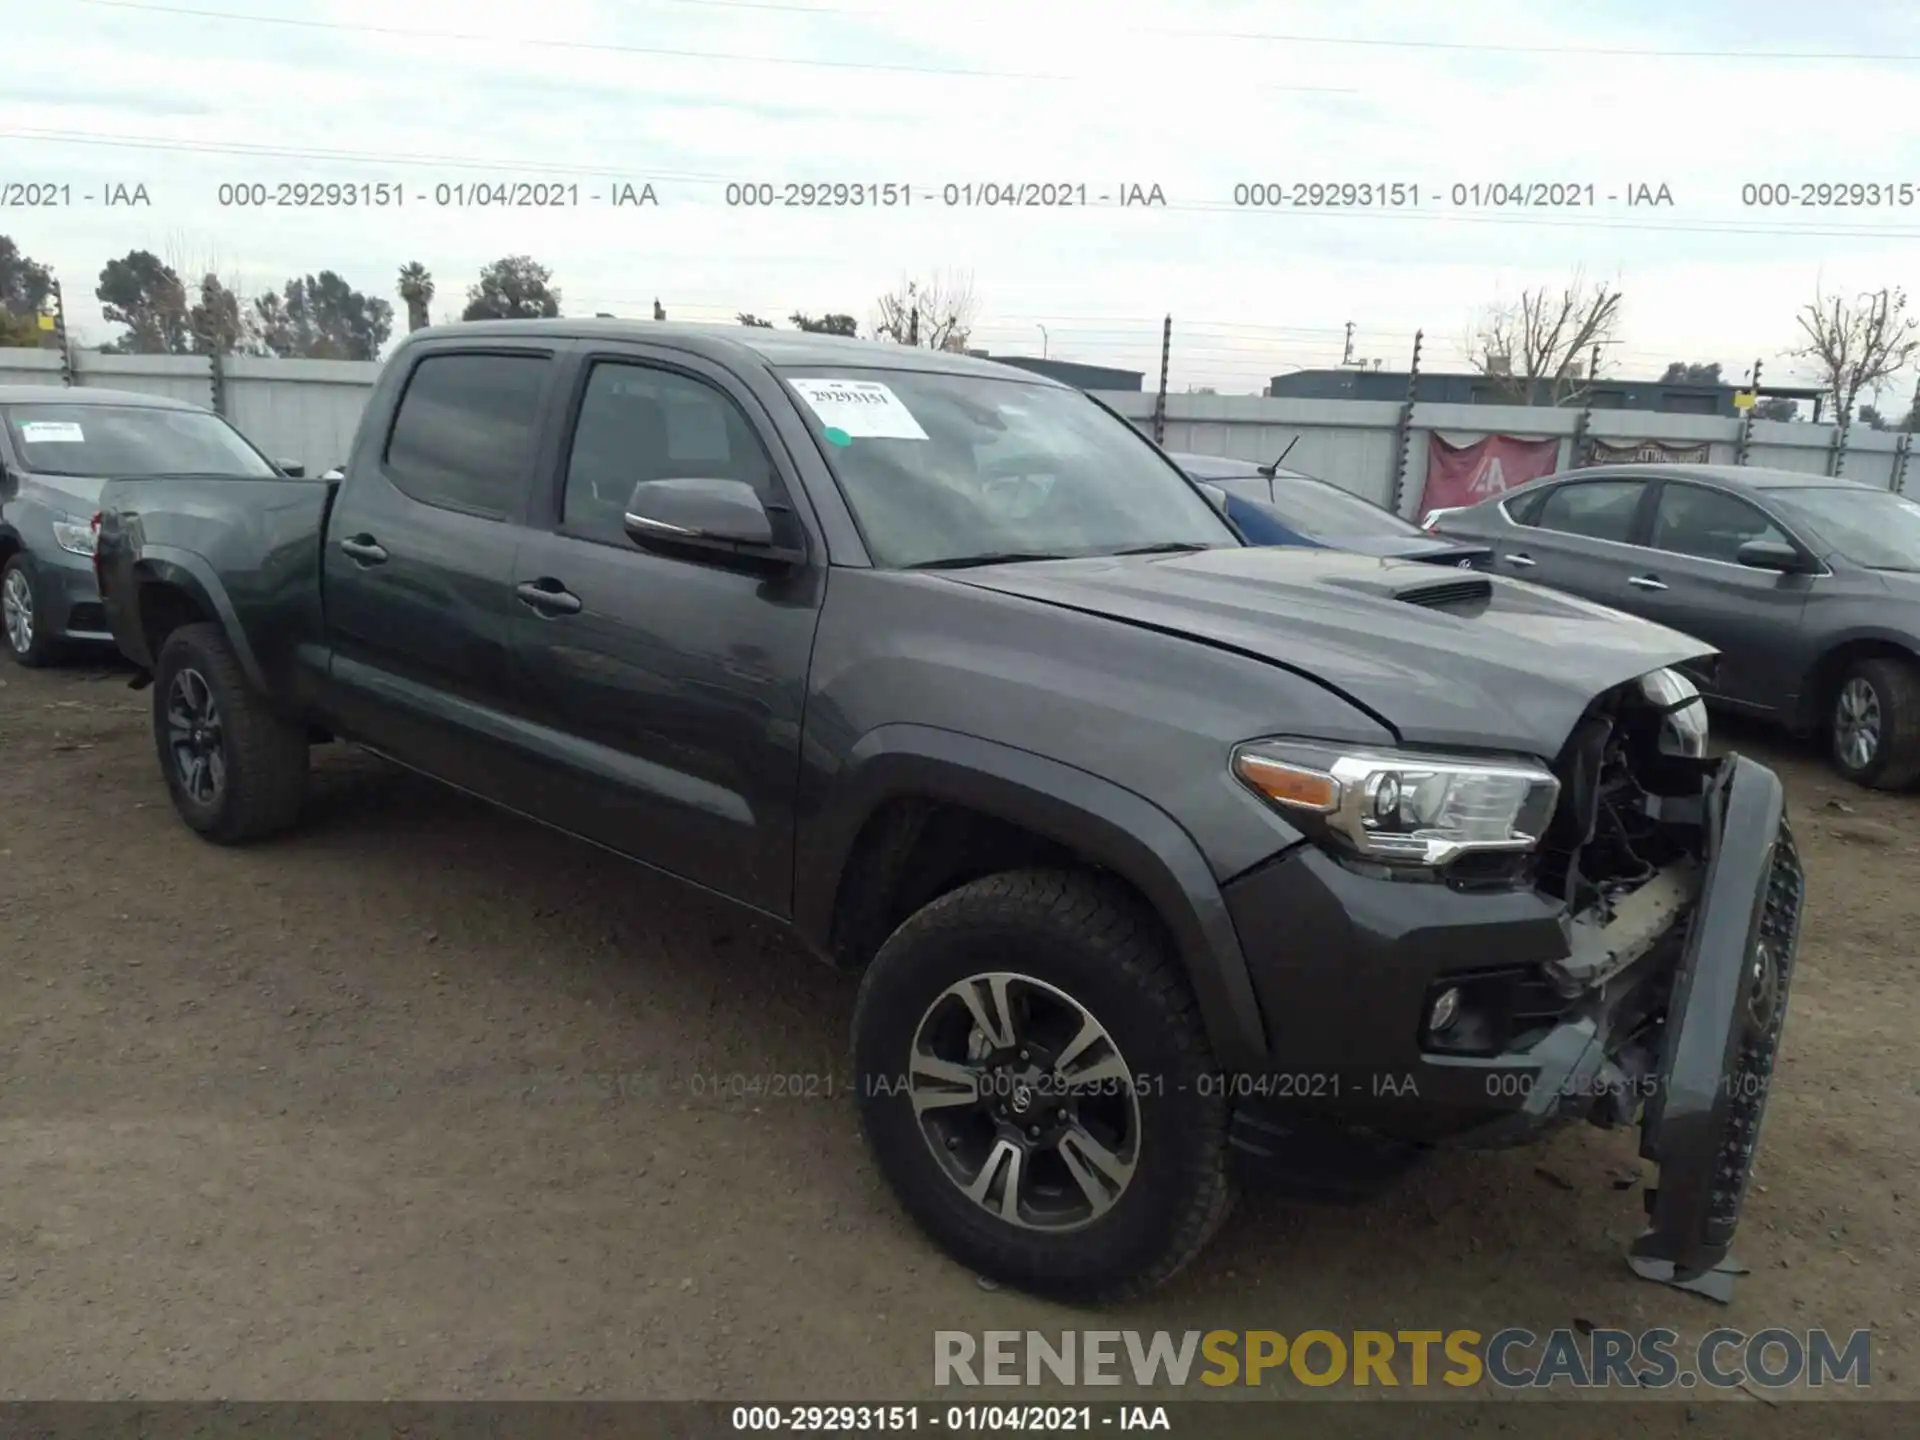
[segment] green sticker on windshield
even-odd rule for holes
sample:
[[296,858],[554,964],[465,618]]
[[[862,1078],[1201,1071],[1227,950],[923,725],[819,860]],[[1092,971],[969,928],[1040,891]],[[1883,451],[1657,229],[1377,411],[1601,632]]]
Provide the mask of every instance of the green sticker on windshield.
[[837,427],[829,426],[824,429],[825,439],[831,444],[837,447],[848,447],[851,443],[851,436],[844,430]]

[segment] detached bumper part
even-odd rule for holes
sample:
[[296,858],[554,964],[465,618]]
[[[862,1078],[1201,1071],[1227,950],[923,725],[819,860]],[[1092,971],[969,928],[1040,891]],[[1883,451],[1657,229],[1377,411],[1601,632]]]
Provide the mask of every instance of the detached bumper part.
[[1734,1274],[1746,1273],[1728,1258],[1752,1173],[1766,1100],[1782,1034],[1804,895],[1804,875],[1785,817],[1782,785],[1770,770],[1736,755],[1726,763],[1707,797],[1710,845],[1704,888],[1669,1004],[1657,1084],[1642,1119],[1641,1155],[1658,1164],[1658,1185],[1646,1192],[1648,1227],[1630,1248],[1629,1264],[1639,1276],[1728,1302]]

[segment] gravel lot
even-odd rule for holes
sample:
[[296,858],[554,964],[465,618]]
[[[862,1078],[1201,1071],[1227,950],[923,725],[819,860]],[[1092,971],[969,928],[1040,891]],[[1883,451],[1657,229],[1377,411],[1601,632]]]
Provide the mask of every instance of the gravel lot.
[[319,751],[308,821],[288,839],[238,852],[199,843],[171,814],[147,729],[147,692],[128,692],[125,671],[0,672],[0,1393],[7,1397],[608,1397],[872,1400],[929,1396],[935,1329],[1111,1327],[1281,1329],[1621,1326],[1876,1328],[1876,1394],[1920,1397],[1920,1264],[1912,1244],[1920,1152],[1912,939],[1920,913],[1920,799],[1861,794],[1826,776],[1816,758],[1744,732],[1734,739],[1786,774],[1812,890],[1787,1039],[1739,1254],[1754,1269],[1730,1310],[1633,1280],[1620,1256],[1640,1217],[1633,1138],[1582,1128],[1537,1151],[1445,1157],[1385,1198],[1356,1207],[1250,1197],[1199,1265],[1157,1296],[1102,1321],[979,1285],[905,1223],[864,1156],[846,1095],[751,1095],[746,1077],[801,1075],[842,1086],[852,987],[780,938],[605,855],[330,746]]

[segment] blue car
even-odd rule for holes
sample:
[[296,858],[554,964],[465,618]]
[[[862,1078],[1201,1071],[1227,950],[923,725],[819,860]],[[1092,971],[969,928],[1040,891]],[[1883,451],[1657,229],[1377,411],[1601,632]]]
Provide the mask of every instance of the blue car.
[[1331,549],[1475,569],[1487,568],[1491,552],[1487,547],[1447,540],[1326,481],[1295,471],[1239,459],[1174,452],[1169,457],[1194,480],[1223,494],[1225,515],[1249,544]]

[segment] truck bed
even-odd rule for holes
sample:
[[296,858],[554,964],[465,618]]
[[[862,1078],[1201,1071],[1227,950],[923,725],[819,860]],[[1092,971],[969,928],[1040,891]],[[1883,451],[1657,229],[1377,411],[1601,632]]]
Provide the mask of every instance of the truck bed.
[[143,586],[177,588],[244,641],[242,661],[269,696],[302,708],[327,672],[322,601],[322,544],[338,480],[183,477],[109,480],[101,495],[96,564],[109,625],[122,654],[146,671],[155,664],[141,619]]

